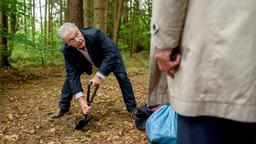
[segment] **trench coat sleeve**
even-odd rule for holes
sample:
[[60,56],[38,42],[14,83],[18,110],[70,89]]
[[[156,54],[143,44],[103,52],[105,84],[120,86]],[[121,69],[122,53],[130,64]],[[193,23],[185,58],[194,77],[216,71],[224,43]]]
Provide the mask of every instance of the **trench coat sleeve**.
[[151,31],[152,41],[154,45],[153,46],[161,49],[166,48],[176,48],[179,44],[180,39],[184,23],[186,10],[188,4],[188,0],[153,0],[152,12],[151,27]]
[[188,0],[153,0],[153,4],[151,24],[151,48],[150,53],[149,76],[148,99],[148,105],[156,105],[170,102],[169,98],[169,94],[167,80],[167,76],[159,70],[158,66],[154,57],[156,48],[164,49],[165,48],[174,48],[178,47],[184,23],[185,16]]

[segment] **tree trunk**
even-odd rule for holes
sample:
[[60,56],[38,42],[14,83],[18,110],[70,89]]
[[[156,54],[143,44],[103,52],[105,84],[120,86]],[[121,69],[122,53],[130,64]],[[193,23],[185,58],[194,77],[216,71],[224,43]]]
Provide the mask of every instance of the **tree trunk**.
[[90,7],[89,3],[90,5],[90,0],[83,0],[83,19],[84,23],[83,21],[84,27],[88,27],[89,25],[89,19]]
[[[43,33],[43,22],[42,9],[42,5],[40,0],[39,1],[39,6],[40,18],[40,22],[41,36],[39,37],[42,37]],[[40,41],[42,40],[41,38]]]
[[[9,49],[11,55],[13,48],[13,40],[15,36],[16,32],[16,20],[17,22],[16,14],[12,12],[10,16],[10,33],[13,34],[12,40],[10,41],[9,42]],[[17,11],[17,8],[16,4],[17,6],[17,2],[18,1],[14,0],[12,4],[13,6],[13,10],[16,11]]]
[[[3,36],[0,37],[0,43],[1,41],[0,45],[1,55],[0,67],[2,68],[6,68],[11,66],[8,60],[8,53],[7,38]],[[4,33],[7,33],[8,31],[8,17],[3,13],[1,12],[3,11],[0,11],[1,15],[1,19],[2,27],[4,29],[2,29]]]
[[83,0],[72,0],[70,1],[69,14],[69,21],[73,23],[75,23],[78,28],[83,28]]
[[[43,37],[42,39],[43,35],[43,20],[42,11],[42,7],[41,0],[39,0],[39,4],[40,16],[40,29],[41,27],[40,40],[39,38],[41,44],[42,42],[43,44]],[[40,50],[41,63],[43,66],[44,63],[43,54],[42,50]]]
[[47,45],[52,48],[51,33],[53,32],[52,29],[52,3],[53,5],[52,1],[54,0],[48,0],[48,35],[47,39],[48,37],[48,41]]
[[[139,52],[140,51],[138,46],[139,44],[139,38],[137,34],[138,32],[139,34],[139,29],[138,25],[134,25],[134,34],[133,32],[134,36],[133,34],[134,38],[133,47],[135,51],[135,52]],[[139,5],[139,3],[140,5],[139,0],[135,0],[135,4],[134,15],[134,21],[139,22],[139,16],[140,12]]]
[[105,0],[94,0],[95,4],[94,2],[94,13],[95,11],[94,16],[94,26],[102,30],[103,32],[104,30],[104,17],[105,13],[104,15],[105,11]]
[[91,0],[83,0],[84,17],[83,20],[84,18],[84,27],[92,27],[93,25],[93,1]]
[[133,49],[134,35],[133,37],[134,29],[134,14],[135,16],[134,11],[134,7],[132,1],[130,1],[131,10],[129,11],[131,11],[130,14],[130,18],[129,33],[129,41],[130,53],[130,57],[132,57],[133,51],[134,47]]
[[47,18],[48,4],[48,0],[45,0],[45,9],[44,22],[44,45],[47,46]]
[[118,3],[119,0],[114,0],[113,14],[113,16],[114,20],[113,18],[114,24],[116,19],[117,17],[118,9],[118,5],[119,1]]
[[[27,41],[27,35],[26,37],[27,33],[27,20],[26,16],[27,12],[26,14],[27,8],[26,0],[23,1],[24,5],[24,14],[25,12],[23,19],[24,17],[24,29],[25,41]],[[25,49],[27,49],[27,42],[25,42],[24,47],[25,45]]]
[[70,10],[69,6],[70,7],[69,3],[70,5],[70,0],[65,0],[64,3],[64,21],[67,22],[69,21],[69,8]]
[[103,20],[105,20],[104,23],[105,23],[104,28],[104,30],[107,34],[108,20],[108,16],[109,4],[110,6],[109,0],[106,0],[105,9],[105,17],[107,17]]
[[120,28],[120,24],[122,15],[123,5],[123,0],[119,0],[118,9],[117,17],[116,18],[114,28],[114,35],[113,40],[116,44],[117,46],[118,44],[118,40],[117,42]]
[[61,22],[59,22],[61,26],[63,23],[63,0],[58,1],[60,2],[60,18],[59,21]]
[[[0,35],[0,69],[2,66],[2,50],[3,44],[2,46],[3,41],[3,37],[4,36]],[[0,24],[2,27],[2,12],[0,8]]]
[[35,17],[36,19],[35,12],[35,0],[32,0],[32,6],[31,4],[32,8],[32,41],[34,45],[35,43]]
[[128,3],[128,0],[124,0],[124,9],[123,7],[124,11],[123,9],[123,15],[124,23],[127,24],[129,22],[128,17],[128,5],[127,7]]
[[[127,27],[129,22],[128,15],[128,0],[124,0],[124,4],[123,17],[123,23],[125,26],[126,27]],[[125,43],[128,44],[129,44],[129,38],[127,30],[125,36],[124,40],[125,38]]]
[[105,23],[105,32],[109,37],[113,38],[114,28],[114,22],[115,20],[114,15],[115,15],[114,13],[115,5],[117,1],[118,0],[108,0],[106,6],[107,4],[105,12],[106,16]]

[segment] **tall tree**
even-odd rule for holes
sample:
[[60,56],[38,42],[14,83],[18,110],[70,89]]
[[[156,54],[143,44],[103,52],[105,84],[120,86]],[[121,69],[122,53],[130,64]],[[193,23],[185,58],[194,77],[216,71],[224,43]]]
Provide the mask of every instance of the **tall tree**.
[[103,32],[105,27],[104,24],[105,6],[105,0],[94,0],[94,26],[102,30]]
[[131,8],[130,9],[130,15],[129,30],[130,28],[129,32],[130,40],[129,38],[130,43],[129,41],[130,52],[130,56],[132,56],[133,52],[137,50],[136,49],[138,41],[138,36],[139,34],[138,29],[139,31],[138,27],[139,26],[134,23],[139,23],[139,15],[140,17],[139,12],[139,0],[131,0],[130,3]]
[[52,20],[53,16],[52,11],[53,13],[53,0],[48,0],[48,36],[49,40],[48,38],[48,43],[51,48],[53,48],[53,35],[52,37],[53,31],[53,25]]
[[2,47],[3,40],[3,36],[4,36],[2,32],[2,28],[1,30],[2,26],[2,11],[0,7],[0,69],[2,66],[2,49],[3,45]]
[[[42,5],[41,0],[39,0],[39,5],[40,19],[40,23],[41,37],[43,34],[43,22],[42,9]],[[40,41],[42,40],[41,38]]]
[[32,0],[31,3],[32,9],[31,7],[32,13],[32,39],[34,45],[35,43],[35,16],[36,18],[35,13],[35,0]]
[[117,45],[118,36],[120,28],[120,24],[122,15],[123,5],[123,0],[119,0],[118,9],[117,16],[115,21],[114,30],[113,40]]
[[107,33],[107,29],[108,25],[107,22],[108,24],[107,20],[108,22],[108,12],[109,8],[108,8],[110,4],[109,1],[110,0],[106,0],[105,9],[105,17],[107,17],[103,20],[105,20],[104,23],[105,23],[104,28],[105,33]]
[[64,21],[67,22],[69,21],[69,8],[70,10],[69,6],[70,7],[69,3],[70,5],[70,0],[64,0]]
[[48,1],[50,0],[45,0],[45,8],[44,21],[44,44],[46,47],[47,43],[47,15],[48,5]]
[[[17,0],[13,0],[13,1],[11,4],[10,2],[11,8],[13,11],[11,11],[10,18],[10,32],[13,36],[11,37],[14,37],[16,33],[16,25],[17,17],[16,19],[17,4]],[[14,44],[13,46],[13,40],[12,40],[10,41],[9,42],[9,50],[11,54],[13,49]]]
[[129,17],[130,15],[129,30],[129,42],[130,52],[130,56],[132,56],[134,47],[134,26],[135,26],[134,23],[134,16],[135,18],[134,9],[134,4],[132,0],[130,2],[131,9],[130,7],[130,12]]
[[113,10],[113,23],[114,21],[114,24],[117,17],[118,9],[118,5],[119,1],[118,3],[119,0],[113,0],[113,7],[114,5]]
[[[39,4],[40,18],[40,28],[41,30],[40,37],[39,41],[40,39],[40,43],[43,43],[44,39],[43,38],[43,20],[42,11],[42,7],[41,0],[39,0]],[[40,54],[41,60],[41,64],[44,64],[43,53],[41,49]]]
[[[51,0],[51,5],[50,10],[51,8],[50,12],[51,10],[51,20],[48,21],[52,24],[51,25],[50,40],[51,42],[50,43],[50,47],[53,48],[54,48],[54,23],[53,18],[54,18],[53,14],[54,8],[54,0]],[[52,53],[53,56],[53,51],[51,51]]]
[[84,27],[89,27],[93,26],[93,0],[83,0],[83,5],[84,15],[83,13],[84,19],[83,17],[84,21]]
[[[136,53],[137,52],[139,51],[139,46],[138,48],[139,42],[139,35],[136,33],[140,33],[140,30],[138,25],[137,24],[134,28],[133,37],[134,37],[133,42],[133,47]],[[140,11],[139,7],[140,3],[139,0],[135,0],[134,15],[134,20],[135,22],[139,22],[140,20],[139,15],[140,17]]]
[[1,44],[0,42],[1,56],[0,67],[5,67],[3,68],[9,67],[11,66],[8,60],[8,50],[7,41],[7,37],[3,35],[7,35],[8,31],[8,18],[6,14],[7,13],[4,13],[0,8],[1,18],[2,29],[3,33],[2,31],[3,34],[0,35],[0,40]]
[[116,16],[115,12],[115,8],[117,1],[118,0],[108,0],[106,1],[106,5],[105,16],[106,14],[105,23],[105,31],[108,36],[112,38],[113,38],[114,28],[115,14]]
[[[24,35],[27,35],[27,12],[26,14],[27,10],[27,5],[26,0],[23,0],[23,4],[24,8],[23,6],[24,10],[23,8],[24,14],[24,18],[23,16],[24,22]],[[27,42],[25,42],[25,43],[24,46],[25,44],[25,49],[27,49]],[[27,36],[23,37],[25,38],[25,41],[27,41]]]
[[[129,11],[128,6],[128,1],[130,0],[124,0],[124,6],[123,10],[124,8],[123,13],[123,25],[124,23],[125,27],[129,26],[128,23],[129,25],[129,21],[128,12],[129,14],[128,9]],[[128,40],[129,40],[128,31],[127,29],[125,32],[124,39],[124,41],[127,45],[129,43]]]
[[60,4],[60,21],[59,19],[61,25],[62,23],[63,25],[63,0],[59,0]]
[[83,24],[83,0],[70,0],[69,13],[69,21],[74,23],[76,24],[78,28],[82,28],[84,27]]

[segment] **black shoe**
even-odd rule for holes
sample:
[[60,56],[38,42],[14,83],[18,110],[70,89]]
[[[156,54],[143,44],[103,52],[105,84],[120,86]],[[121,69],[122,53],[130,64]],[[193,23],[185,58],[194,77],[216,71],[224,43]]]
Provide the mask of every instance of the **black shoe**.
[[68,112],[68,110],[61,110],[58,112],[56,112],[52,114],[52,118],[58,118],[64,115],[64,114]]

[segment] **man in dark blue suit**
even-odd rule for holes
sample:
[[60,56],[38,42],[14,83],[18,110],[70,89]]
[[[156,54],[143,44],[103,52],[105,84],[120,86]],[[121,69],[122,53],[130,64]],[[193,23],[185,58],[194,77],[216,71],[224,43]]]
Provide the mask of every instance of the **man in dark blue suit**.
[[80,77],[83,73],[92,74],[92,65],[100,69],[91,80],[93,86],[99,85],[105,77],[106,77],[112,72],[113,72],[119,84],[127,110],[133,114],[136,112],[137,107],[136,102],[132,88],[131,83],[127,75],[123,61],[120,53],[114,42],[103,33],[99,30],[94,28],[87,28],[79,30],[73,23],[64,23],[60,28],[60,37],[64,40],[65,44],[62,45],[61,50],[64,56],[65,63],[66,69],[66,78],[62,89],[60,102],[59,103],[60,111],[53,114],[51,118],[57,118],[68,112],[70,108],[70,104],[74,94],[81,107],[84,114],[85,114],[90,110],[83,98],[83,92],[81,84]]

